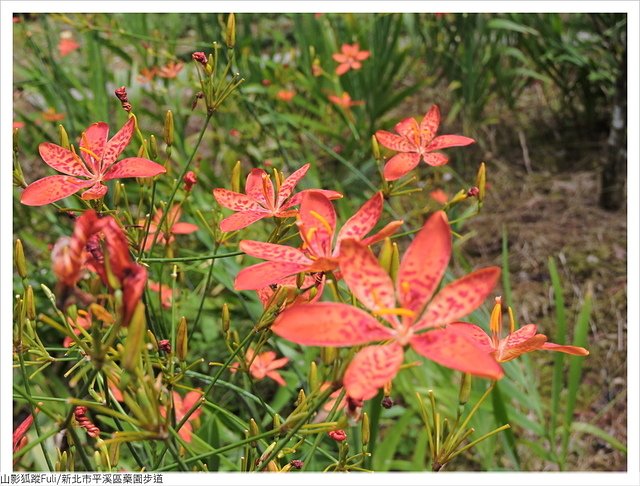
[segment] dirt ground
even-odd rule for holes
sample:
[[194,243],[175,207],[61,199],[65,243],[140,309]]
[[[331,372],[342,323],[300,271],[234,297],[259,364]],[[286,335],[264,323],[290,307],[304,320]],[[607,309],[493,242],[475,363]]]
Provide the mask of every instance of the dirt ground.
[[[594,296],[588,345],[591,355],[584,361],[583,384],[578,396],[577,419],[596,425],[626,444],[627,410],[626,402],[627,308],[627,208],[612,213],[598,208],[599,186],[599,152],[587,150],[570,165],[546,160],[543,170],[537,160],[546,154],[530,154],[530,170],[510,159],[509,164],[498,160],[488,164],[490,186],[483,212],[468,223],[466,230],[475,232],[475,236],[466,242],[465,249],[474,265],[501,264],[501,226],[506,225],[508,234],[513,301],[518,304],[515,310],[520,323],[537,323],[540,331],[553,336],[554,313],[547,257],[554,256],[563,282],[569,329],[573,326],[585,294],[590,290]],[[610,447],[606,442],[584,433],[573,447],[578,453],[570,461],[570,468],[576,470],[626,470],[626,456]],[[548,353],[533,353],[532,358],[541,364],[550,362]],[[550,389],[550,380],[542,376],[540,387]],[[517,159],[524,159],[521,153],[513,156]]]

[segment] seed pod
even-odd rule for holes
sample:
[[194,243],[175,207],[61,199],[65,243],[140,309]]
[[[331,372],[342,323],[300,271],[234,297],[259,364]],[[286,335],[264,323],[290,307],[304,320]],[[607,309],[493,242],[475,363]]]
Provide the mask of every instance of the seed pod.
[[236,33],[235,16],[232,12],[227,19],[227,26],[225,34],[225,43],[229,49],[233,49],[235,45],[236,37]]
[[176,355],[180,361],[184,361],[186,358],[188,350],[188,341],[187,322],[186,317],[182,316],[180,319],[177,330],[176,341]]
[[28,276],[26,262],[22,243],[20,239],[17,239],[15,244],[14,251],[14,259],[17,270],[20,277],[24,279]]
[[174,139],[174,123],[172,111],[168,110],[165,116],[163,134],[163,138],[168,147],[172,146]]
[[67,132],[62,124],[58,124],[58,131],[60,142],[60,146],[68,150],[70,150],[70,144]]

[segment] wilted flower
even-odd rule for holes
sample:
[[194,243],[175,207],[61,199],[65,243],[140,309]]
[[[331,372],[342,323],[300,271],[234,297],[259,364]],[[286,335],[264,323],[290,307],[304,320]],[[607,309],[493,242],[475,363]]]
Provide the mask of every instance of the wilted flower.
[[196,174],[192,171],[188,171],[183,178],[184,186],[184,190],[188,192],[190,191],[197,182],[197,178]]
[[192,55],[192,59],[197,62],[198,62],[204,66],[208,63],[207,55],[203,52],[194,52]]

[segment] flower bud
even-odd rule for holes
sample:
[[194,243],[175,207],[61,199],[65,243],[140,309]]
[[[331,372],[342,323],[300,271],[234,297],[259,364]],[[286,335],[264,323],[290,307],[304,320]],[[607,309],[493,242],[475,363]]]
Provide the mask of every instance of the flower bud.
[[362,417],[361,432],[361,438],[362,444],[363,446],[367,446],[369,442],[370,438],[370,426],[368,414],[365,412]]
[[170,341],[168,339],[164,339],[159,341],[158,342],[158,350],[167,353],[171,353],[172,348],[171,345]]
[[20,239],[17,239],[15,244],[14,251],[14,259],[17,270],[20,277],[24,279],[28,276],[26,262],[22,243]]
[[182,316],[180,319],[177,330],[176,341],[176,355],[180,361],[184,361],[186,358],[188,350],[188,341],[187,322],[186,317]]
[[163,132],[163,138],[168,147],[172,146],[174,139],[174,124],[172,111],[168,110],[165,115],[165,118]]
[[236,32],[235,17],[232,12],[227,19],[227,26],[225,34],[225,43],[229,49],[233,49],[235,45],[236,37]]
[[336,358],[337,356],[337,349],[333,347],[324,347],[322,348],[321,349],[321,358],[323,362],[323,364],[328,365],[326,366],[331,365]]
[[478,197],[480,192],[478,187],[474,186],[470,188],[469,188],[467,192],[467,197]]
[[292,468],[299,470],[304,466],[304,462],[301,460],[294,459],[288,464],[290,464]]
[[158,156],[158,150],[156,137],[152,134],[151,136],[150,134],[149,147],[149,155],[152,160],[156,160]]
[[151,349],[157,352],[159,348],[159,345],[157,340],[155,336],[151,330],[147,330],[147,339],[151,346]]
[[206,66],[208,62],[207,55],[203,52],[194,52],[192,55],[192,59],[197,62],[198,62],[203,65],[201,66]]
[[329,437],[333,439],[334,441],[338,442],[342,442],[346,440],[347,439],[347,435],[345,431],[343,430],[334,430],[328,432]]
[[[255,436],[259,435],[260,432],[258,426],[256,422],[252,417],[249,422],[249,432],[251,437],[255,437]],[[257,441],[253,441],[249,444],[253,447],[257,447]]]
[[34,296],[33,289],[30,284],[25,291],[25,296],[24,301],[25,299],[26,314],[27,318],[33,321],[36,317],[35,302]]
[[60,146],[68,150],[70,150],[70,144],[67,132],[62,124],[58,124],[58,131],[60,142]]
[[294,403],[294,405],[298,407],[304,404],[306,400],[306,395],[303,389],[300,389],[297,399]]
[[318,385],[318,372],[316,363],[313,360],[310,365],[308,380],[309,382],[309,387],[312,391],[317,389]]
[[471,375],[468,373],[463,373],[460,387],[459,398],[459,405],[465,405],[468,401],[470,396],[471,388]]
[[273,429],[274,431],[278,431],[282,425],[282,420],[279,414],[275,413],[273,419]]
[[384,239],[378,258],[381,267],[389,274],[391,274],[391,263],[393,251],[393,245],[390,238],[388,237]]
[[381,160],[381,155],[380,151],[379,144],[375,135],[372,135],[371,138],[372,153],[374,158],[377,160]]
[[131,318],[128,328],[128,333],[123,352],[122,361],[122,367],[126,370],[130,372],[134,371],[138,362],[146,334],[146,329],[145,306],[142,302],[139,302],[136,307]]
[[396,279],[400,263],[400,257],[398,245],[395,241],[393,244],[393,250],[391,262],[390,275],[393,281],[396,281]]
[[222,307],[222,329],[225,333],[229,331],[230,325],[230,316],[229,311],[228,304],[225,302]]
[[19,135],[20,131],[19,128],[14,128],[13,131],[13,152],[17,154],[19,151],[19,145],[20,147],[19,140]]
[[484,162],[482,162],[478,171],[476,179],[476,185],[478,189],[478,193],[477,197],[480,204],[484,201],[486,188],[486,167]]
[[238,159],[232,170],[231,179],[231,190],[235,192],[240,192],[241,180],[242,175],[241,172],[241,163]]
[[195,184],[197,183],[197,178],[196,174],[192,171],[188,171],[183,178],[184,186],[184,190],[188,192],[190,192]]

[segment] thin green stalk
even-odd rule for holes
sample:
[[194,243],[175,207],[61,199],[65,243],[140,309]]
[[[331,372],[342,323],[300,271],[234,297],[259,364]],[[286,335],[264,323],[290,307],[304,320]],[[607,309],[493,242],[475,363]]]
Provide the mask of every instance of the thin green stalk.
[[374,432],[371,434],[368,446],[368,450],[371,454],[365,458],[365,468],[370,469],[373,461],[373,456],[377,443],[377,434],[382,407],[381,403],[384,396],[382,388],[370,404],[370,430]]
[[[554,257],[549,257],[548,264],[549,271],[554,294],[554,303],[556,319],[555,322],[556,329],[555,342],[558,344],[566,344],[566,311],[562,285]],[[563,387],[564,353],[555,353],[554,358],[552,385],[552,393],[551,412],[549,430],[551,444],[555,446],[557,419],[560,413],[560,395]]]
[[190,332],[188,337],[191,337],[197,328],[204,307],[204,303],[210,287],[214,267],[216,259],[215,257],[221,243],[216,242],[214,248],[212,261],[210,263],[209,269],[207,275],[206,281],[203,290],[202,295],[196,316]]
[[166,258],[142,258],[141,261],[145,263],[168,263],[191,262],[209,260],[213,260],[225,258],[229,258],[245,254],[241,250],[236,252],[232,252],[221,254],[216,254],[215,252],[212,254],[201,256],[188,257]]

